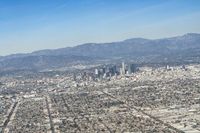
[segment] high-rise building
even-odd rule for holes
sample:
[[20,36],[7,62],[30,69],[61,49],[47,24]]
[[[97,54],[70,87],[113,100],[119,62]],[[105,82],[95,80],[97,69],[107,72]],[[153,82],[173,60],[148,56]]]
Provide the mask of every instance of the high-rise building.
[[171,67],[168,65],[166,65],[165,69],[167,70],[171,70]]
[[99,73],[98,69],[95,69],[95,75],[98,75]]
[[123,72],[121,67],[120,69],[119,72],[120,70],[120,75],[123,75]]
[[124,75],[125,73],[125,64],[126,63],[122,62],[122,67],[121,74]]
[[113,67],[113,74],[115,75],[117,72],[117,66],[115,64]]
[[128,67],[128,74],[131,74],[135,72],[136,70],[136,65],[132,64],[129,64]]
[[103,74],[106,73],[106,69],[107,68],[103,67],[102,72]]
[[112,65],[109,69],[109,72],[112,76],[116,74],[117,72],[117,68],[115,64],[113,67]]

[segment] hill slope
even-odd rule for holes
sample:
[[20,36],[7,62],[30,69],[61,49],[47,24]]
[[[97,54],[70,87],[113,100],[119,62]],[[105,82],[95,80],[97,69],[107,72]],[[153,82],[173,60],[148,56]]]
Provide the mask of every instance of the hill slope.
[[[160,39],[152,40],[140,38],[136,38],[125,40],[120,42],[104,43],[96,44],[98,43],[91,43],[80,45],[73,47],[68,47],[59,49],[51,50],[46,50],[36,51],[32,53],[26,54],[19,54],[2,57],[0,59],[0,70],[9,69],[39,69],[37,70],[48,68],[55,68],[64,67],[74,63],[93,62],[100,59],[108,59],[112,60],[114,58],[120,58],[140,60],[142,62],[148,62],[166,59],[168,60],[172,59],[174,61],[183,61],[188,60],[199,61],[200,55],[200,34],[193,33],[189,33],[182,36],[180,36],[169,38]],[[152,56],[154,58],[148,58]]]

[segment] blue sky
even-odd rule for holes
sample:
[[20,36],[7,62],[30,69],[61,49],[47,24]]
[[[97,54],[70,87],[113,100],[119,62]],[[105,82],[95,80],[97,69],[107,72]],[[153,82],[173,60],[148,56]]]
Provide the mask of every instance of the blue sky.
[[42,49],[50,49],[59,48],[78,45],[79,44],[93,42],[109,42],[122,40],[135,37],[154,38],[170,37],[171,36],[180,35],[191,32],[200,33],[200,0],[0,0],[0,55],[5,55],[17,53],[24,53]]

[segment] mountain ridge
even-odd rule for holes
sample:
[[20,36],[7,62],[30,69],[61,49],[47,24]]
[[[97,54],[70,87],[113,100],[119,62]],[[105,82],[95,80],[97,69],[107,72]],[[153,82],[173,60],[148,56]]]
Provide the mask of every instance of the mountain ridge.
[[[188,33],[181,36],[177,36],[168,38],[156,39],[132,38],[117,42],[103,43],[87,43],[79,45],[72,47],[68,47],[56,49],[47,49],[43,50],[35,51],[31,53],[20,54],[16,54],[5,56],[0,56],[0,69],[10,68],[14,69],[23,68],[37,69],[52,68],[57,68],[66,66],[66,67],[70,64],[83,62],[90,63],[94,62],[98,60],[107,59],[111,60],[114,58],[131,59],[136,61],[137,60],[140,62],[144,61],[145,62],[156,61],[160,61],[164,59],[173,59],[174,61],[187,60],[191,58],[195,57],[195,59],[200,57],[199,53],[200,49],[200,33]],[[150,56],[154,59],[149,59]],[[32,61],[30,63],[29,59]]]
[[130,42],[132,40],[141,40],[152,41],[156,41],[166,39],[171,39],[180,37],[191,36],[191,35],[194,36],[200,36],[200,33],[187,33],[181,36],[169,37],[158,39],[148,39],[139,37],[135,38],[131,38],[116,42],[115,41],[111,42],[101,43],[85,43],[74,46],[61,48],[53,49],[47,49],[37,50],[32,52],[24,53],[19,53],[11,54],[3,56],[0,56],[0,58],[3,58],[11,56],[11,57],[15,57],[19,55],[25,55],[29,54],[33,55],[41,52],[49,52],[65,49],[69,49],[82,46],[85,45],[98,44],[96,45],[107,44],[117,43],[124,42]]

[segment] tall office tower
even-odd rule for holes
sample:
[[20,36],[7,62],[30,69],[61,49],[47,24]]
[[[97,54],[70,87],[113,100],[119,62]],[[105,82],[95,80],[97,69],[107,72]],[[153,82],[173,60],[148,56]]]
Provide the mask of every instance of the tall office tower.
[[171,70],[170,66],[168,64],[166,67],[166,70]]
[[110,68],[107,66],[105,69],[105,73],[109,73],[110,72]]
[[102,74],[106,73],[106,67],[104,66],[102,70],[104,70],[102,72],[104,73]]
[[109,72],[112,76],[115,75],[116,71],[116,66],[112,66],[109,68]]
[[136,66],[133,64],[129,64],[128,67],[128,74],[131,74],[135,72],[136,70]]
[[124,76],[125,73],[125,64],[126,63],[122,62],[122,70],[121,71]]
[[112,67],[113,71],[113,75],[117,74],[117,66],[115,65]]
[[121,76],[122,74],[123,76],[123,72],[121,67],[119,71]]
[[98,69],[95,69],[95,75],[98,75],[99,73]]
[[101,69],[103,68],[99,69],[99,75],[103,75],[103,69]]
[[94,74],[95,78],[99,78],[100,74],[100,71],[97,69],[95,69],[95,76]]

